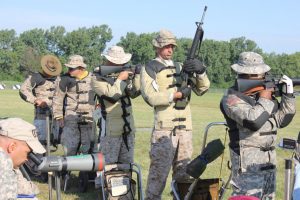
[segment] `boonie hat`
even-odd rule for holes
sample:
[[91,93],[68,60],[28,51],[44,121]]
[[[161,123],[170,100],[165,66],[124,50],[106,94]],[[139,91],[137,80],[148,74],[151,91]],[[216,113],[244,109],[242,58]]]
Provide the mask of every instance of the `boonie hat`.
[[244,52],[239,55],[238,63],[231,65],[231,68],[239,74],[263,74],[269,71],[270,69],[270,67],[266,64],[264,62],[262,56],[254,52]]
[[152,40],[153,47],[154,46],[160,48],[161,48],[168,45],[173,44],[171,45],[177,46],[176,42],[176,38],[173,34],[173,33],[167,30],[163,29],[162,28],[156,38]]
[[65,66],[67,66],[69,68],[74,68],[81,67],[86,68],[87,66],[84,62],[84,60],[82,56],[78,55],[73,55],[69,57],[68,63],[65,64]]
[[48,75],[53,76],[58,76],[62,71],[62,67],[61,63],[57,57],[52,55],[46,55],[41,58],[41,65],[42,71]]
[[108,49],[105,54],[100,54],[103,56],[109,61],[115,64],[124,64],[130,61],[132,54],[128,53],[125,53],[123,48],[119,46],[113,46],[109,48]]
[[36,127],[29,123],[19,118],[10,118],[6,119],[0,120],[0,135],[6,136],[10,138],[19,140],[24,141],[28,144],[28,146],[32,149],[34,153],[42,154],[46,152],[46,151],[42,145],[39,141],[37,136]]

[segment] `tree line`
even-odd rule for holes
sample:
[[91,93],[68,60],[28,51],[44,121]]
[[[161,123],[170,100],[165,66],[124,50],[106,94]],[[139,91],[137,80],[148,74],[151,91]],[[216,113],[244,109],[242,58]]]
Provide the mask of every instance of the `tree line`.
[[[68,57],[73,54],[79,54],[83,56],[90,70],[100,65],[103,59],[101,55],[113,37],[111,28],[107,25],[100,25],[88,28],[84,27],[69,32],[62,26],[54,26],[46,30],[37,28],[23,32],[18,35],[15,30],[11,29],[0,30],[0,80],[7,80],[22,81],[29,72],[37,71],[40,67],[40,57],[46,54],[52,54],[58,56],[62,63],[66,62]],[[291,77],[300,77],[300,52],[288,54],[265,53],[255,42],[244,37],[238,38],[233,38],[228,41],[220,41],[209,39],[204,40],[200,49],[199,58],[204,62],[207,67],[207,72],[213,87],[223,88],[231,85],[234,79],[235,75],[230,69],[230,65],[236,61],[240,53],[244,51],[253,51],[261,54],[264,58],[266,63],[272,67],[272,74],[278,75],[285,74]],[[151,41],[158,32],[137,34],[133,32],[128,32],[125,37],[124,35],[117,44],[123,47],[126,52],[132,53],[132,57],[131,64],[145,64],[151,59],[155,57],[155,52]],[[174,60],[183,63],[192,43],[192,38],[177,38],[177,46],[174,53]]]

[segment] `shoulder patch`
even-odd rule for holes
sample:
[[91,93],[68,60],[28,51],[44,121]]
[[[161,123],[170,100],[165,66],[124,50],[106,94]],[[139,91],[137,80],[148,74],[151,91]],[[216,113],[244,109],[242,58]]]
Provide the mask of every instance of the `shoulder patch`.
[[241,99],[234,95],[229,95],[229,97],[227,99],[226,104],[229,106],[233,106],[242,101],[241,100]]

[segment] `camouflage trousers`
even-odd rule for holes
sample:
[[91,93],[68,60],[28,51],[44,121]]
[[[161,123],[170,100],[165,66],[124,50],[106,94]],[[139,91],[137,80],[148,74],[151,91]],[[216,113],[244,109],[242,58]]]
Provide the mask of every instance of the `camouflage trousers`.
[[61,138],[61,143],[64,149],[64,154],[67,156],[76,155],[79,151],[84,154],[86,154],[89,152],[91,143],[92,125],[92,123],[80,124],[69,121],[65,121]]
[[133,156],[134,158],[134,134],[129,134],[127,137],[128,150],[127,148],[124,141],[122,136],[109,136],[101,137],[100,140],[100,152],[104,154],[105,156],[105,162],[106,164],[119,163],[133,163],[134,161]]
[[[252,170],[250,170],[243,172],[240,169],[241,160],[239,155],[232,151],[231,152],[232,172],[232,176],[231,183],[233,191],[232,196],[242,195],[253,196],[263,200],[275,200],[276,180],[276,169],[262,170],[257,169],[254,166],[250,166]],[[265,159],[261,157],[256,159],[264,160]],[[255,162],[255,158],[252,158],[252,162]]]
[[177,183],[186,182],[190,180],[190,176],[186,172],[186,166],[191,159],[193,147],[192,142],[192,131],[176,130],[175,132],[167,130],[154,130],[151,137],[150,164],[146,190],[146,200],[161,200],[161,195],[165,187],[167,178],[172,165],[173,169],[173,173],[172,176],[174,181],[175,179]]
[[[122,136],[105,136],[100,138],[100,147],[99,151],[104,154],[105,160],[105,164],[122,163],[128,164],[134,162],[134,145],[135,143],[134,138],[134,134],[130,134],[127,136],[128,150],[125,144]],[[95,179],[95,187],[96,189],[101,187],[101,180],[100,173],[97,173],[97,177]]]
[[[47,128],[46,119],[34,119],[34,124],[37,129],[38,138],[39,140],[43,145],[46,144],[47,136]],[[55,139],[58,139],[59,129],[59,127],[57,121],[53,121],[53,124],[50,119],[50,126],[49,124],[50,130],[50,131]]]

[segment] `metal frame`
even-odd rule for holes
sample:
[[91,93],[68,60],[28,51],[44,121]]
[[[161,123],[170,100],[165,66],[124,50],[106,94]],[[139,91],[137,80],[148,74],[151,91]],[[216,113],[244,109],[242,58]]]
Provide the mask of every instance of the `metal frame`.
[[[201,151],[200,154],[203,151],[206,145],[207,140],[208,132],[211,127],[221,125],[227,127],[227,123],[225,122],[212,122],[207,125],[205,129],[203,140]],[[189,191],[186,195],[184,199],[185,200],[190,200],[192,196],[193,192],[194,189],[198,182],[199,178],[194,180],[188,190]],[[171,184],[171,188],[173,193],[176,200],[180,200],[180,198],[178,193],[176,190],[175,180],[172,180]],[[219,192],[219,199],[221,200],[226,189],[223,188],[222,193]],[[228,180],[225,185],[226,187],[229,182],[230,178],[231,180],[231,175],[230,175]]]

